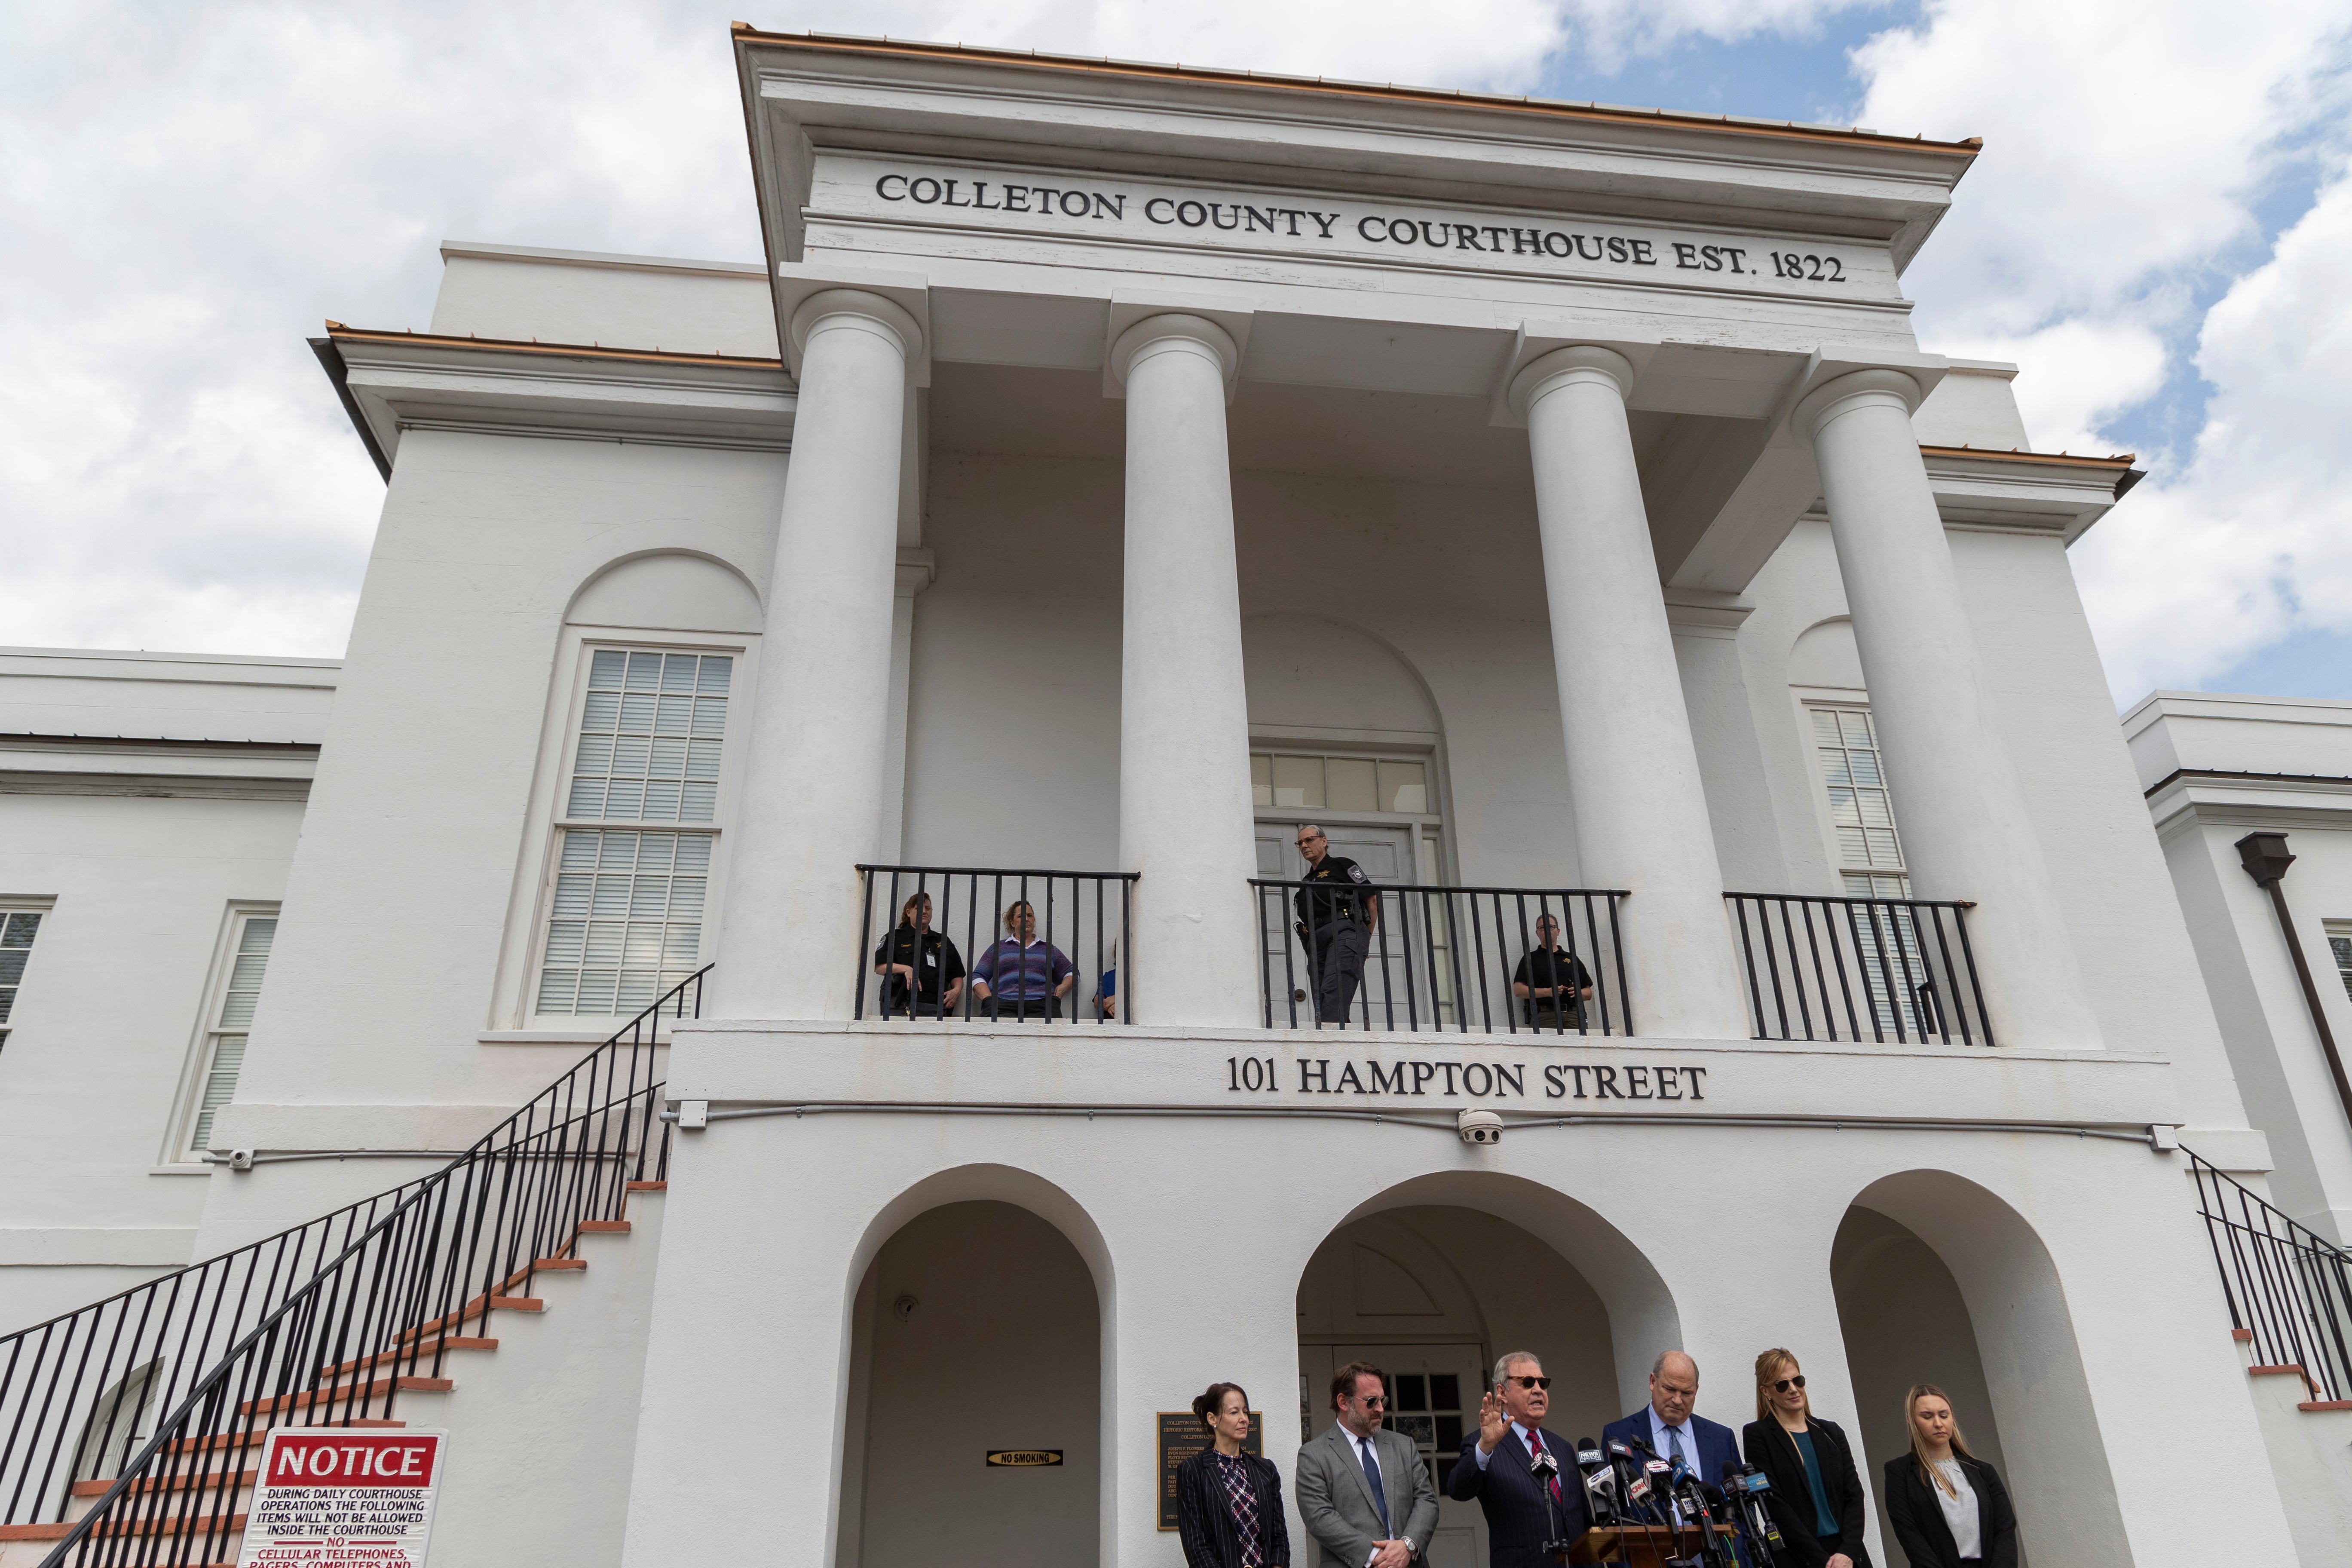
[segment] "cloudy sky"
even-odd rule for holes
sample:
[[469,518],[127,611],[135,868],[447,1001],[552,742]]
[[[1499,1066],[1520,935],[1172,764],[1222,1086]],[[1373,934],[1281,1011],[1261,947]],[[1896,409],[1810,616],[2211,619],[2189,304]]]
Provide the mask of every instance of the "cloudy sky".
[[756,260],[760,253],[726,25],[886,35],[1855,124],[1989,143],[1938,235],[1906,278],[1924,347],[2023,363],[2018,390],[2038,447],[2137,454],[2151,476],[2074,553],[2119,703],[2158,686],[2352,697],[2352,0],[672,0],[661,3],[103,4],[103,0],[12,0],[0,20],[0,644],[340,654],[383,489],[304,342],[324,317],[385,328],[426,321],[444,237]]

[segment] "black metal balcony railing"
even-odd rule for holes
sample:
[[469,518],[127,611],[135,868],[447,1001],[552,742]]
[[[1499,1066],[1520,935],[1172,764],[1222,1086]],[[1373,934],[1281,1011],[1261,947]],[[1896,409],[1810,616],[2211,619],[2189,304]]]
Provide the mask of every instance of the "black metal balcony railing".
[[[1347,1026],[1357,1028],[1573,1035],[1627,1035],[1633,1032],[1617,924],[1621,890],[1506,889],[1383,883],[1365,889],[1377,901],[1377,916],[1363,932],[1363,977],[1348,1010]],[[1314,1027],[1320,1019],[1318,955],[1340,932],[1317,897],[1305,900],[1312,924],[1299,914],[1300,880],[1251,879],[1258,914],[1263,1015],[1266,1027]],[[1543,953],[1540,928],[1548,919],[1559,927],[1552,952]],[[1523,978],[1531,990],[1560,993],[1553,1005],[1514,989]]]
[[2199,1198],[2235,1331],[2249,1338],[2254,1366],[2301,1368],[2312,1402],[2343,1402],[2352,1388],[2352,1255],[2301,1225],[2195,1154],[2189,1152]]
[[[449,1350],[490,1333],[493,1315],[529,1297],[538,1270],[569,1263],[582,1234],[620,1220],[633,1185],[665,1181],[670,1134],[657,1057],[661,1019],[698,1016],[705,968],[671,990],[561,1079],[438,1171],[320,1218],[0,1340],[0,1521],[27,1539],[59,1538],[44,1566],[134,1563],[166,1568],[215,1563],[236,1556],[248,1471],[271,1428],[379,1423],[394,1415],[402,1391],[438,1387]],[[96,1493],[85,1515],[66,1527],[74,1502]]]
[[[1125,1022],[1132,1000],[1118,955],[1130,950],[1133,873],[1078,873],[1048,870],[858,865],[863,889],[855,1018],[936,1017],[1014,1021]],[[928,922],[912,927],[918,900],[928,901]]]
[[1974,905],[1964,902],[1729,893],[1757,1038],[1994,1045],[1963,915]]

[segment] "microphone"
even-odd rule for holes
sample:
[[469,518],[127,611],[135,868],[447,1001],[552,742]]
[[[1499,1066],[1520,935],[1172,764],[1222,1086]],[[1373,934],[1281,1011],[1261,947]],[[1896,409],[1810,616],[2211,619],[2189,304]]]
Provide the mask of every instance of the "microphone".
[[1533,1455],[1531,1461],[1531,1471],[1538,1479],[1539,1489],[1545,1500],[1549,1527],[1544,1551],[1548,1553],[1565,1552],[1572,1543],[1560,1537],[1557,1510],[1552,1492],[1559,1478],[1559,1463],[1551,1449],[1548,1447]]
[[1575,1459],[1583,1477],[1589,1509],[1596,1522],[1615,1524],[1617,1511],[1614,1500],[1616,1475],[1601,1448],[1591,1438],[1580,1438],[1576,1444]]
[[1769,1478],[1754,1466],[1744,1466],[1725,1473],[1725,1489],[1734,1500],[1735,1516],[1752,1549],[1751,1555],[1760,1566],[1771,1563],[1786,1546],[1764,1499],[1770,1490]]

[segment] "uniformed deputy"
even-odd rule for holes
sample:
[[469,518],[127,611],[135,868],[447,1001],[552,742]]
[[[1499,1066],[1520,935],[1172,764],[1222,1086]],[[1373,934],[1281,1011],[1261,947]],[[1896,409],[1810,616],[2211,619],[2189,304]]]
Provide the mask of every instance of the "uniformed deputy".
[[1295,901],[1298,918],[1296,929],[1307,947],[1315,981],[1318,1027],[1345,1027],[1361,979],[1370,939],[1378,919],[1379,900],[1361,868],[1350,858],[1330,855],[1327,837],[1318,825],[1302,825],[1296,844],[1309,866]]

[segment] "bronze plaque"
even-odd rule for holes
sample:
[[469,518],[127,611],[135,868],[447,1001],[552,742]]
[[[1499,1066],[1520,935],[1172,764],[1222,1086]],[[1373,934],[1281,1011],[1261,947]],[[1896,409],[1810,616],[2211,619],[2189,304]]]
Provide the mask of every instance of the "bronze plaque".
[[[1176,1472],[1186,1460],[1212,1446],[1210,1431],[1199,1416],[1190,1410],[1158,1413],[1156,1420],[1160,1477],[1158,1530],[1173,1531],[1179,1528]],[[1252,1410],[1250,1429],[1242,1447],[1245,1454],[1263,1457],[1263,1412]]]

